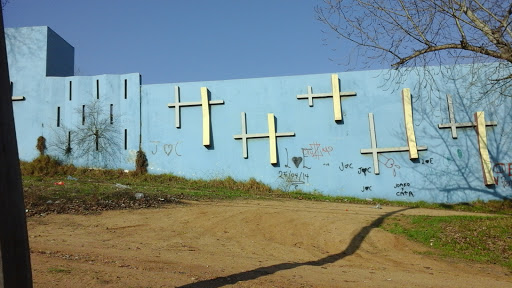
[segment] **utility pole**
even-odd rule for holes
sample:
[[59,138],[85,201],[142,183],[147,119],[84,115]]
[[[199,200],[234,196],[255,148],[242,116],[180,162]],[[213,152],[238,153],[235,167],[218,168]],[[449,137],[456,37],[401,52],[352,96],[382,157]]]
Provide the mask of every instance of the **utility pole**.
[[0,288],[32,288],[32,279],[26,220],[18,152],[10,88],[10,81],[8,68],[5,35],[3,21],[3,12],[0,8],[0,132],[0,270]]

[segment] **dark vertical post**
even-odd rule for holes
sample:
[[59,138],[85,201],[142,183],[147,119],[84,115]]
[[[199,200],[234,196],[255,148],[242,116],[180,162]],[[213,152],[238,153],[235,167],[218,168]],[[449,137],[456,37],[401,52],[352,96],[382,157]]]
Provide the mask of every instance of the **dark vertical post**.
[[113,124],[114,119],[113,118],[113,104],[110,104],[110,124]]
[[139,150],[142,150],[142,75],[139,74]]
[[72,81],[69,81],[69,101],[73,100],[72,99]]
[[60,117],[61,119],[60,114],[60,106],[58,106],[57,109],[57,127],[60,127]]
[[124,99],[127,99],[127,79],[124,79]]
[[85,125],[85,105],[82,105],[82,125]]
[[97,130],[95,130],[95,143],[96,151],[100,150],[99,149],[99,131]]
[[0,276],[0,287],[5,288],[15,287],[18,288],[32,287],[32,278],[26,221],[20,170],[14,121],[10,88],[4,28],[2,12],[0,8],[0,129],[0,249],[1,253],[0,262],[1,271]]

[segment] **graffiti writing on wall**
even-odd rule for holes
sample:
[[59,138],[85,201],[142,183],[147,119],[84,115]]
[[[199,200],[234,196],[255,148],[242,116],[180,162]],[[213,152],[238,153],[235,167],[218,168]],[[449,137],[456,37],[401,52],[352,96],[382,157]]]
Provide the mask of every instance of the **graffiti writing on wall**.
[[366,176],[366,173],[372,173],[371,171],[372,167],[359,167],[358,170],[358,174],[364,174],[362,175]]
[[[305,162],[305,158],[307,157],[302,156],[292,156],[290,159],[287,148],[285,148],[286,154],[286,163],[284,166],[287,168],[291,168],[289,160],[291,160],[292,164],[297,168],[301,168],[310,169],[312,168],[306,166]],[[302,168],[301,166],[302,163]]]
[[[396,170],[399,169],[400,169],[400,165],[396,164],[394,159],[390,157],[389,158],[385,156],[381,153],[379,159],[379,162],[383,164],[387,168],[392,169],[393,176],[396,177]],[[384,159],[386,161],[382,162],[380,159]]]
[[494,164],[493,168],[493,172],[495,173],[494,179],[495,185],[505,187],[512,187],[512,162],[508,163],[498,163]]
[[284,181],[288,187],[289,188],[293,186],[295,190],[300,185],[309,183],[309,176],[307,173],[301,172],[284,171],[280,170],[282,171],[278,171],[278,178],[284,180]]
[[339,166],[339,170],[343,172],[344,171],[349,169],[353,169],[353,164],[351,163],[347,163],[341,162],[341,165]]
[[311,144],[308,145],[310,146],[306,148],[302,148],[303,154],[303,155],[317,159],[317,160],[321,158],[326,156],[330,156],[332,151],[334,150],[332,146],[323,146],[320,144],[315,142]]
[[407,182],[403,183],[396,183],[394,187],[392,188],[396,189],[400,189],[400,190],[396,192],[396,196],[401,196],[414,197],[414,194],[410,189],[411,184]]
[[303,162],[303,168],[310,169],[312,168],[307,166],[306,167],[306,163],[305,159],[309,157],[305,154],[308,154],[305,152],[305,148],[302,148],[302,156],[304,161]]
[[498,177],[494,177],[495,185],[505,187],[503,188],[512,187],[512,179],[502,176],[496,176]]
[[510,163],[496,163],[493,167],[493,171],[494,173],[503,174],[508,174],[505,176],[512,176],[512,162]]
[[160,141],[150,141],[150,142],[155,144],[155,146],[153,150],[151,150],[151,152],[154,156],[155,155],[159,152],[159,147],[161,147],[160,151],[161,151],[168,156],[172,155],[170,154],[174,154],[177,156],[182,156],[182,155],[178,153],[178,146],[181,142],[179,141],[174,144],[168,144],[160,143]]
[[361,192],[368,192],[372,191],[372,186],[363,186]]
[[[353,163],[349,163],[341,162],[341,165],[338,166],[339,170],[342,172],[354,169]],[[372,173],[371,171],[372,167],[360,167],[356,170],[358,174],[362,174],[366,177],[367,173]]]
[[430,159],[421,159],[421,164],[433,164],[433,158],[428,158]]

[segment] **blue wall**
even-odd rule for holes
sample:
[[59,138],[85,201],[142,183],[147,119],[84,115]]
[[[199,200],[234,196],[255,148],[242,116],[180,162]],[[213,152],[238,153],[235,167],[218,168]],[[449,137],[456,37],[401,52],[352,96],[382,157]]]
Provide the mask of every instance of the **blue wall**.
[[[45,74],[32,78],[34,71],[25,71],[21,68],[31,61],[38,65],[46,62],[43,41],[49,41],[48,47],[65,46],[60,37],[44,37],[44,31],[52,31],[46,27],[6,29],[11,80],[14,74],[14,95],[23,95],[27,100],[14,103],[16,124],[21,160],[31,160],[39,154],[34,147],[38,136],[43,135],[51,142],[63,126],[80,127],[81,117],[76,110],[97,100],[96,83],[100,83],[100,103],[105,107],[113,106],[121,142],[126,128],[127,134],[127,148],[120,142],[120,156],[112,166],[132,170],[139,141],[148,158],[150,173],[171,173],[189,178],[212,179],[230,177],[240,180],[256,179],[277,188],[289,191],[295,189],[332,195],[412,201],[447,202],[499,199],[512,196],[512,154],[510,144],[512,121],[510,98],[500,98],[499,102],[489,100],[475,101],[484,91],[468,85],[467,72],[476,66],[452,66],[457,80],[436,75],[439,85],[431,95],[421,89],[418,67],[396,84],[385,80],[398,72],[370,71],[338,73],[341,91],[354,91],[358,95],[342,98],[343,121],[334,122],[332,98],[316,98],[311,108],[307,99],[297,99],[298,94],[307,94],[307,86],[311,86],[314,94],[331,92],[331,74],[326,74],[220,81],[140,85],[140,74],[87,76],[49,77]],[[361,154],[361,149],[371,148],[368,113],[374,113],[377,147],[394,147],[407,146],[401,88],[411,88],[414,114],[414,128],[418,146],[427,146],[428,150],[419,152],[419,159],[411,161],[408,152],[379,153],[380,174],[376,176],[371,154]],[[452,95],[456,122],[473,122],[473,112],[484,111],[487,121],[497,121],[499,125],[486,127],[489,149],[496,185],[484,185],[475,128],[458,128],[458,139],[453,139],[449,129],[438,129],[438,124],[449,122],[446,95]],[[242,157],[242,141],[232,137],[242,133],[241,112],[246,112],[247,134],[268,133],[267,114],[274,113],[277,133],[294,132],[293,137],[277,137],[278,163],[269,164],[269,138],[248,139],[248,158]],[[175,121],[176,108],[167,105],[175,102],[175,86],[180,90],[180,102],[201,102],[201,87],[208,87],[210,101],[223,100],[223,104],[210,105],[211,144],[203,146],[203,119],[201,106],[181,107],[181,125],[177,129]],[[101,160],[92,156],[68,159],[75,164],[86,166],[102,166]],[[57,107],[60,107],[61,127],[56,127]],[[72,84],[72,100],[68,99],[70,80]],[[72,67],[71,63],[60,63],[59,67]],[[125,100],[125,79],[127,83],[127,96]]]

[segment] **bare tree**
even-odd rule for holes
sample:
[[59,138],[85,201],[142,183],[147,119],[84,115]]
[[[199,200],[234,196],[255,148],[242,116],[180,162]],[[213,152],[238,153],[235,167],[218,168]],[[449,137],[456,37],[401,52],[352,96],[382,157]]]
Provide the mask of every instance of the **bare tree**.
[[[324,0],[322,5],[315,7],[318,20],[326,24],[342,43],[352,45],[359,56],[363,56],[365,66],[375,65],[375,61],[382,64],[407,72],[411,67],[453,64],[469,64],[495,62],[491,65],[474,65],[480,74],[486,76],[486,90],[492,89],[500,94],[509,96],[512,83],[512,29],[511,24],[512,4],[511,0],[362,0]],[[426,69],[426,80],[434,80]],[[479,74],[472,70],[472,75]]]
[[81,121],[71,128],[64,126],[55,129],[52,141],[50,145],[51,150],[56,157],[69,163],[75,159],[79,159],[86,164],[90,166],[103,167],[115,167],[121,156],[121,140],[119,124],[121,120],[119,115],[115,115],[104,110],[105,104],[98,99],[76,109],[74,114],[81,117]]
[[48,143],[48,150],[49,154],[63,162],[67,164],[72,164],[73,157],[73,150],[71,144],[71,138],[73,130],[65,125],[61,125],[61,127],[56,128],[52,128],[52,133],[53,131],[52,137]]

